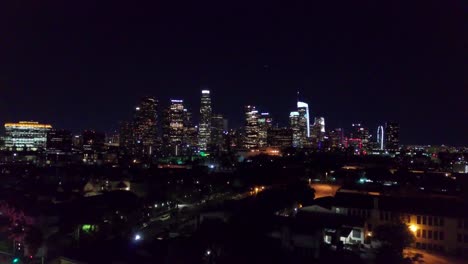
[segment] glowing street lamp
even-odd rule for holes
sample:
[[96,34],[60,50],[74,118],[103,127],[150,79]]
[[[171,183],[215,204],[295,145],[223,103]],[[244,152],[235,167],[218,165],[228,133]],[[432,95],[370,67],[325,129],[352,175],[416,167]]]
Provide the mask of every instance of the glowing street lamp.
[[414,234],[418,229],[418,227],[416,225],[413,224],[409,225],[410,232],[411,230]]

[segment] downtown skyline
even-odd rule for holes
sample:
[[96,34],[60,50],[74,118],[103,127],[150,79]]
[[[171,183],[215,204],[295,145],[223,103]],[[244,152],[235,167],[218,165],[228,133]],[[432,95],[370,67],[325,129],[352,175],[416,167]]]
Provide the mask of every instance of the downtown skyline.
[[0,123],[24,120],[36,120],[77,132],[88,129],[110,132],[118,127],[118,121],[130,118],[133,106],[146,96],[153,96],[163,104],[172,99],[182,98],[198,121],[199,91],[205,88],[211,90],[213,111],[223,114],[234,128],[243,125],[243,109],[245,105],[255,105],[258,109],[271,113],[275,121],[287,125],[289,112],[295,109],[297,89],[301,91],[302,100],[309,104],[311,117],[322,116],[326,118],[327,128],[348,127],[353,123],[361,123],[374,130],[388,120],[400,122],[402,144],[429,144],[468,145],[465,102],[468,95],[463,82],[465,70],[463,58],[466,33],[461,1],[443,5],[427,2],[423,6],[399,0],[388,6],[381,3],[364,3],[352,12],[347,12],[350,3],[342,3],[339,9],[330,3],[282,5],[254,3],[248,10],[234,4],[228,8],[215,3],[191,4],[182,9],[172,4],[122,5],[117,3],[111,8],[84,3],[74,6],[39,3],[35,6],[14,6],[8,3],[3,9],[0,30],[5,37],[0,41]]

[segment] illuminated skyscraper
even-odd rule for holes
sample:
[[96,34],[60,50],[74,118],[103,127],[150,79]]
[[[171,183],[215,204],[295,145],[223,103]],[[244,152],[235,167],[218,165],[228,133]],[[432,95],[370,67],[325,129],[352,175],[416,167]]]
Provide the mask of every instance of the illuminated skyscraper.
[[385,131],[386,137],[386,141],[385,146],[387,150],[392,151],[398,151],[399,149],[399,124],[395,122],[387,122],[386,125]]
[[273,121],[269,113],[261,113],[258,119],[258,123],[259,129],[258,139],[259,147],[266,147],[267,145],[268,131],[272,126],[272,121]]
[[202,151],[206,151],[211,137],[211,119],[212,111],[210,94],[210,90],[202,90],[201,93],[200,119],[199,130],[198,141],[199,149]]
[[359,123],[354,123],[353,125],[352,123],[353,130],[351,133],[350,138],[353,139],[359,139],[359,140],[361,143],[361,148],[366,149],[368,148],[369,144],[370,137],[369,130],[368,128],[364,127]]
[[303,147],[303,144],[305,140],[305,129],[300,126],[300,117],[299,112],[295,111],[291,112],[290,113],[289,119],[290,123],[290,126],[292,130],[292,146],[300,148]]
[[329,134],[330,146],[333,149],[340,149],[344,147],[344,132],[342,128],[336,128],[327,133]]
[[39,124],[38,122],[26,121],[21,121],[18,123],[5,123],[5,148],[11,150],[20,151],[24,150],[31,151],[36,151],[40,149],[44,149],[46,147],[47,135],[48,131],[52,129],[52,126],[49,124]]
[[377,133],[377,143],[378,147],[380,150],[384,150],[384,127],[382,126],[378,126]]
[[297,107],[300,119],[299,120],[299,126],[303,129],[305,130],[305,135],[307,138],[310,137],[310,122],[309,109],[308,104],[304,102],[298,101],[297,103]]
[[258,120],[259,116],[258,112],[255,107],[256,106],[250,106],[250,105],[245,107],[245,128],[244,147],[248,149],[255,148],[257,148],[259,144],[259,127]]
[[321,148],[324,140],[325,132],[325,121],[324,117],[316,117],[314,121],[314,123],[312,127],[311,138],[312,145],[317,148]]
[[132,134],[133,146],[135,149],[131,152],[139,156],[148,156],[152,155],[155,148],[157,137],[157,100],[151,97],[145,97],[135,109]]
[[163,138],[166,149],[170,155],[181,155],[181,147],[183,142],[184,132],[184,109],[183,100],[171,100],[170,106],[166,109],[165,114],[165,119],[163,129]]

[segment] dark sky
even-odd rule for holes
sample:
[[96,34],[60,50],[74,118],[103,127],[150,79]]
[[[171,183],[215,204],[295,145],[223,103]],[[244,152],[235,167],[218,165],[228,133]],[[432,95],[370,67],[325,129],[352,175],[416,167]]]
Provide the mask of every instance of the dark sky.
[[139,1],[3,1],[0,5],[0,121],[37,120],[75,131],[87,128],[109,131],[117,126],[117,121],[129,118],[133,108],[142,96],[153,95],[166,105],[170,98],[183,98],[194,113],[198,112],[200,87],[205,86],[212,90],[214,111],[227,115],[232,126],[241,125],[243,104],[253,104],[270,113],[282,124],[286,124],[289,111],[294,110],[297,89],[309,104],[312,117],[319,115],[326,118],[327,129],[335,127],[349,127],[352,122],[362,122],[374,131],[377,125],[390,120],[401,122],[401,139],[403,143],[468,145],[468,88],[467,75],[468,19],[466,1],[375,1],[311,1],[299,2],[285,1],[281,4],[274,1],[149,1],[145,5]]

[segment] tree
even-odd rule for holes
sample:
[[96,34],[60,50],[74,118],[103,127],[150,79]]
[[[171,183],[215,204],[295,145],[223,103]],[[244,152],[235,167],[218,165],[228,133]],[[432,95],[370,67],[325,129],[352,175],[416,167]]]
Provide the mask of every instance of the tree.
[[377,263],[404,263],[408,262],[403,258],[403,250],[414,242],[415,239],[414,236],[409,229],[407,225],[401,222],[391,223],[378,226],[375,230],[375,234],[374,238],[382,243],[382,245],[379,249],[377,253]]

